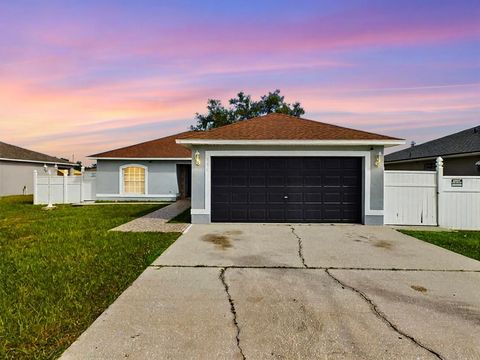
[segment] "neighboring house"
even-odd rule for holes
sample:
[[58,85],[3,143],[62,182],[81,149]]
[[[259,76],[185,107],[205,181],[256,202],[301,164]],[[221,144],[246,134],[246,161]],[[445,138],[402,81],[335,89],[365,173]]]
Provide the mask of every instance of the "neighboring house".
[[55,166],[59,169],[70,169],[75,165],[65,160],[2,142],[0,142],[0,196],[24,194],[33,194],[33,171],[37,170],[39,174],[44,173],[44,170],[50,168],[52,175],[56,175]]
[[384,147],[404,144],[404,140],[368,132],[360,131],[280,114],[270,114],[207,131],[182,134],[175,141],[192,151],[192,223],[229,222],[308,222],[383,224],[384,210],[384,178],[383,157]]
[[388,170],[435,170],[435,158],[442,157],[444,161],[444,175],[451,175],[474,176],[480,176],[480,125],[469,129],[465,130],[393,153],[389,154],[385,156],[385,168]]
[[180,145],[176,144],[175,140],[192,132],[185,132],[154,140],[89,156],[97,160],[96,175],[96,195],[98,200],[155,200],[170,201],[190,196],[191,151]]

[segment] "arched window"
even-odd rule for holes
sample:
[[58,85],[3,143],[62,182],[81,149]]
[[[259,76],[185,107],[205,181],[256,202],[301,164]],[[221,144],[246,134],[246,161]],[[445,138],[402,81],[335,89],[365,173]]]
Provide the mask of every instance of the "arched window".
[[125,165],[121,167],[121,189],[123,194],[146,194],[147,186],[147,167],[140,165]]

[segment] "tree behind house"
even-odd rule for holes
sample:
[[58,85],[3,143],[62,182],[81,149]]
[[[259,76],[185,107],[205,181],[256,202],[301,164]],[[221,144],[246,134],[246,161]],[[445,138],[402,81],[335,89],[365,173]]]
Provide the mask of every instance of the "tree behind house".
[[202,114],[196,113],[195,118],[198,123],[190,128],[193,130],[207,130],[255,117],[272,113],[282,113],[299,117],[305,113],[299,102],[291,104],[285,102],[284,96],[280,95],[280,91],[278,89],[261,97],[259,101],[253,101],[250,95],[246,95],[242,92],[239,92],[236,97],[229,100],[229,108],[224,107],[219,99],[209,99],[207,103],[207,114]]

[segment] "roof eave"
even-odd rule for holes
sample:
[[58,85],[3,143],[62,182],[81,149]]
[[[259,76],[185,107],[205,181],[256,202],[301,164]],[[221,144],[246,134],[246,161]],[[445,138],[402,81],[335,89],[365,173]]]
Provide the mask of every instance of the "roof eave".
[[377,139],[369,140],[365,139],[355,140],[229,140],[207,139],[177,139],[175,143],[188,147],[196,145],[277,145],[300,146],[354,146],[358,145],[369,146],[379,146],[390,147],[405,144],[405,140],[399,139]]
[[191,160],[191,157],[108,157],[96,156],[92,155],[87,157],[94,160],[134,160],[141,161],[141,160],[145,161],[160,160],[166,161],[185,160]]
[[69,166],[73,166],[78,165],[73,163],[68,162],[56,161],[51,161],[31,160],[24,159],[4,158],[0,158],[0,161],[23,162],[30,163],[53,164]]
[[480,152],[464,152],[466,153],[446,154],[442,155],[430,156],[411,158],[404,159],[388,160],[386,157],[384,162],[387,163],[393,164],[394,163],[399,163],[412,162],[419,161],[434,160],[438,158],[438,157],[447,158],[455,158],[462,157],[475,156],[480,155]]

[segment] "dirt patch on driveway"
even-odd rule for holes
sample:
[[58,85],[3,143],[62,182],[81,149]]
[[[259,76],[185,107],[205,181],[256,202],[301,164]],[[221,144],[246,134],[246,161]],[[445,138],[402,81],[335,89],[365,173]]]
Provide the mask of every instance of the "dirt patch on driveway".
[[386,249],[387,250],[391,250],[393,246],[394,245],[390,242],[385,240],[378,240],[374,242],[373,246]]
[[410,286],[413,290],[424,293],[428,291],[427,290],[425,287],[422,286],[412,285]]
[[230,248],[233,246],[229,237],[225,235],[213,234],[207,234],[203,236],[202,237],[202,241],[210,242],[210,243],[214,244],[216,248],[223,250],[227,250],[225,249]]

